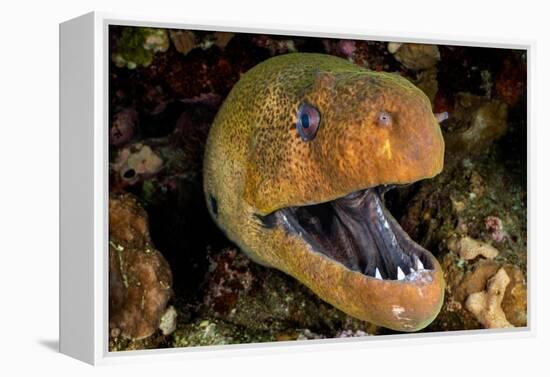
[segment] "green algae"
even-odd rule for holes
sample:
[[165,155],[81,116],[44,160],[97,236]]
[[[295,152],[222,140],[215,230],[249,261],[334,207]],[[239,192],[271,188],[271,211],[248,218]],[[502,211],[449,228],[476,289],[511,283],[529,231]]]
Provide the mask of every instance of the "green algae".
[[173,347],[180,347],[218,345],[238,344],[247,343],[256,343],[269,342],[275,340],[272,334],[267,331],[251,331],[236,325],[217,320],[202,319],[196,322],[184,325],[178,328],[173,335]]
[[129,69],[134,69],[140,66],[147,67],[152,63],[155,53],[160,52],[165,52],[169,46],[169,37],[167,31],[163,29],[147,28],[126,27],[122,29],[122,33],[111,56],[111,58],[117,67],[125,67]]

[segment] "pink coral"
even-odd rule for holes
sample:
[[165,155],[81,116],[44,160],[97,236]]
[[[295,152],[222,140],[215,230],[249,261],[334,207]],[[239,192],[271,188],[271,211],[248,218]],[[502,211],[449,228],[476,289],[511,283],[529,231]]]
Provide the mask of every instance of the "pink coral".
[[338,42],[338,47],[341,53],[345,56],[349,58],[351,58],[356,50],[356,45],[355,41],[351,40],[342,40]]
[[495,216],[488,216],[485,220],[485,225],[487,230],[490,234],[493,240],[497,242],[501,242],[504,241],[508,234],[504,231],[502,221],[501,219]]

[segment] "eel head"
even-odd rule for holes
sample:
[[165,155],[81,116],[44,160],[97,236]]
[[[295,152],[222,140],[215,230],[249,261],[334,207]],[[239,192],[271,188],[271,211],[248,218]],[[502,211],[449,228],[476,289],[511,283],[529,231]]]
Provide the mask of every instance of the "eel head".
[[209,210],[229,237],[256,261],[279,269],[293,276],[330,304],[357,318],[399,331],[416,331],[428,325],[441,310],[445,284],[441,268],[435,257],[408,236],[384,206],[384,192],[394,186],[409,184],[439,174],[443,167],[444,144],[438,121],[432,112],[429,100],[418,88],[399,75],[369,71],[338,58],[316,54],[289,54],[270,59],[247,72],[232,91],[218,115],[210,135],[205,162],[205,191],[210,198]]
[[[290,146],[280,146],[287,156],[279,156],[278,174],[268,176],[256,170],[250,177],[262,177],[260,181],[250,178],[247,193],[262,226],[276,233],[279,241],[293,247],[280,247],[278,255],[265,257],[266,262],[291,274],[314,290],[319,296],[353,316],[401,331],[415,331],[424,327],[434,319],[442,306],[445,284],[440,265],[434,256],[411,239],[384,206],[383,194],[390,188],[434,176],[442,170],[444,146],[438,122],[426,97],[415,87],[397,75],[383,74],[361,75],[343,72],[338,74],[317,72],[313,85],[304,92],[295,110],[294,126],[285,139]],[[265,160],[274,157],[268,153],[256,157],[256,167],[267,166]]]

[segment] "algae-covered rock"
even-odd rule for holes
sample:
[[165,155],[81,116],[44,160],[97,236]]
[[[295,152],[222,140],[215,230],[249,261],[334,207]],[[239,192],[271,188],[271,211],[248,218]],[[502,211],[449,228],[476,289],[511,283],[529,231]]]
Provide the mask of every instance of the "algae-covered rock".
[[439,88],[437,78],[437,74],[438,72],[436,67],[431,67],[431,68],[421,71],[417,74],[417,78],[413,80],[413,83],[425,93],[430,100],[431,103],[434,104],[435,98]]
[[146,338],[154,334],[159,327],[162,317],[166,312],[166,306],[172,295],[172,274],[169,266],[163,256],[153,246],[149,236],[147,216],[134,197],[128,194],[119,195],[111,194],[109,202],[109,322],[110,334],[112,338],[122,337],[132,340],[138,340]]
[[455,108],[446,124],[447,130],[449,131],[445,138],[447,155],[452,156],[453,159],[460,159],[466,156],[473,157],[477,154],[487,151],[488,147],[496,140],[505,134],[507,129],[508,107],[505,103],[498,100],[488,100],[486,97],[476,96],[466,93],[460,93],[456,95]]
[[501,305],[508,321],[513,325],[517,327],[527,326],[528,319],[527,312],[527,286],[524,274],[519,267],[512,265],[506,265],[504,268],[510,280],[510,282],[507,287]]
[[167,31],[163,29],[149,28],[125,27],[122,31],[121,35],[117,42],[113,52],[111,58],[117,67],[126,67],[133,70],[139,66],[147,67],[151,64],[155,53],[160,52],[165,52],[169,47],[169,39]]
[[257,331],[269,331],[273,333],[288,332],[288,329],[307,329],[325,334],[335,334],[344,331],[361,331],[372,334],[377,332],[377,327],[349,316],[322,301],[305,287],[295,280],[279,271],[257,265],[241,252],[234,249],[227,249],[212,257],[204,299],[207,315]]
[[170,30],[169,34],[173,44],[177,51],[185,55],[187,54],[196,47],[197,47],[197,43],[195,35],[192,31],[180,30]]
[[221,321],[217,320],[200,320],[200,321],[184,325],[177,330],[173,336],[173,347],[180,347],[219,345],[268,342],[275,340],[268,332],[254,331],[250,331],[245,328]]
[[213,46],[217,46],[221,49],[225,48],[234,35],[233,33],[225,32],[203,33],[199,35],[193,31],[181,30],[170,30],[170,38],[176,50],[184,55],[186,55],[196,48],[200,48],[206,50]]
[[388,43],[388,51],[393,54],[396,60],[397,60],[407,68],[415,70],[432,68],[437,64],[440,59],[440,54],[437,45],[409,43]]

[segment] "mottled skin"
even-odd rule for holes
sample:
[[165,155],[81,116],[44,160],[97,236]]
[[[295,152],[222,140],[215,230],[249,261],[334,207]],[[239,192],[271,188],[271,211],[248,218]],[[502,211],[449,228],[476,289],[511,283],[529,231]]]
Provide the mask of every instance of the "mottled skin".
[[[435,270],[422,272],[422,278],[414,282],[379,280],[348,269],[341,264],[314,250],[301,238],[285,231],[281,227],[265,228],[256,215],[266,215],[284,207],[306,205],[330,201],[355,191],[383,184],[403,184],[434,176],[442,170],[444,146],[440,128],[432,112],[428,98],[417,88],[405,79],[395,74],[372,72],[336,57],[319,54],[296,53],[271,58],[248,71],[234,87],[218,113],[209,135],[204,164],[204,185],[210,212],[217,223],[251,258],[259,263],[279,269],[293,276],[314,291],[318,296],[352,316],[390,328],[405,331],[414,331],[424,327],[434,319],[442,305],[444,286],[442,271],[435,258],[431,257]],[[313,105],[321,112],[321,122],[316,138],[305,143],[296,132],[296,115],[298,107],[305,101]],[[382,111],[392,114],[393,122],[388,126],[377,124],[377,116]]]

